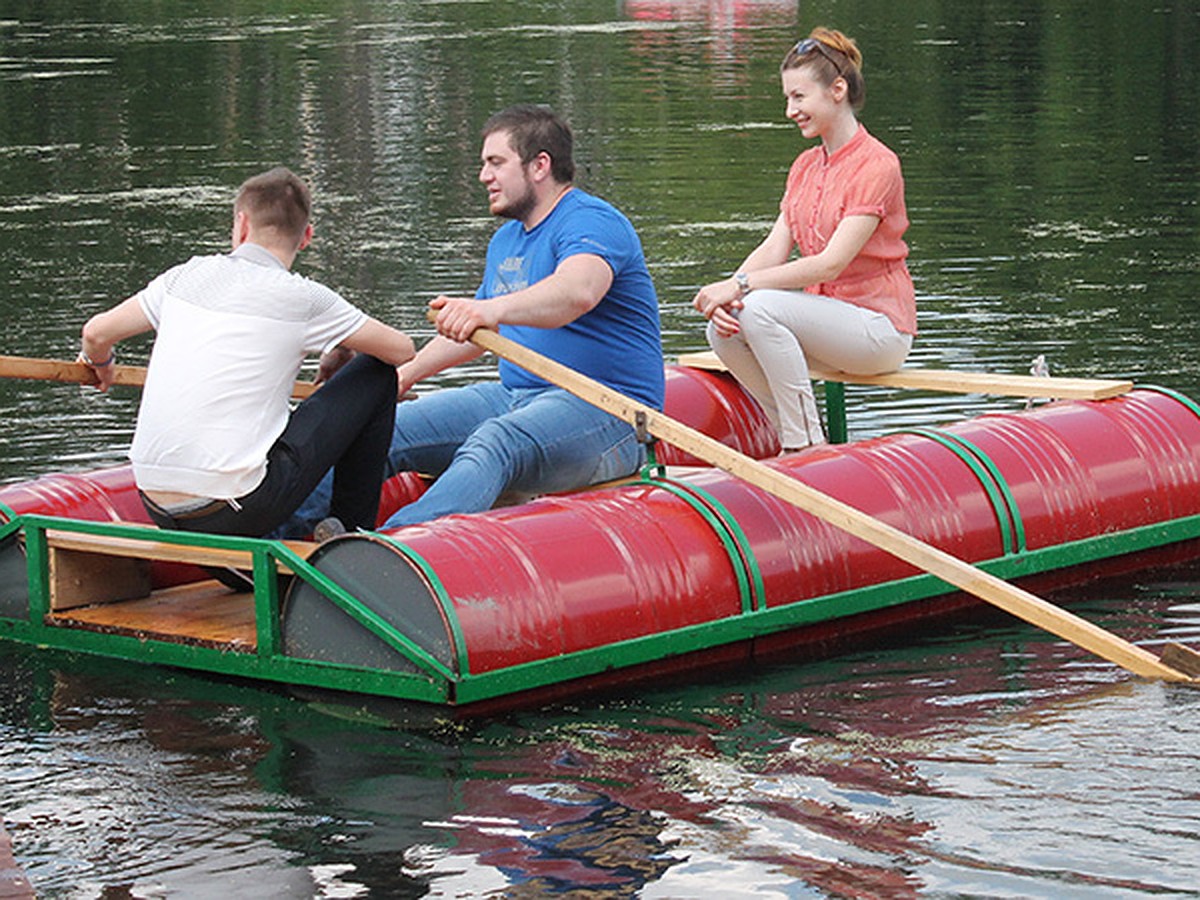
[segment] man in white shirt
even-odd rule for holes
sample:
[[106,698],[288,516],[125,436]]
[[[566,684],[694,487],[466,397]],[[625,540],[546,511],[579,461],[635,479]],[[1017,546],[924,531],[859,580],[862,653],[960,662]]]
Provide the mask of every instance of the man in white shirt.
[[[153,328],[157,332],[130,454],[136,482],[150,517],[162,527],[253,536],[264,535],[288,518],[332,465],[335,484],[331,514],[349,529],[375,526],[385,459],[392,433],[397,387],[396,367],[415,355],[410,337],[364,314],[331,289],[289,270],[296,256],[312,240],[311,201],[306,185],[282,166],[245,181],[235,199],[230,255],[197,256],[157,277],[135,295],[84,324],[80,359],[94,370],[101,391],[112,385],[115,343]],[[358,352],[357,358],[290,413],[289,393],[305,356],[341,346]]]

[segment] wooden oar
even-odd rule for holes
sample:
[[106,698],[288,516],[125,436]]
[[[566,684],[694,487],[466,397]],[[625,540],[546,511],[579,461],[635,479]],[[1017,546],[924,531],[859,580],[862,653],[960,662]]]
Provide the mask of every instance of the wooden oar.
[[[19,378],[83,384],[96,384],[95,375],[89,367],[80,362],[11,356],[0,356],[0,378]],[[146,371],[145,367],[125,365],[115,365],[115,384],[141,387],[145,384]],[[293,386],[292,397],[299,399],[308,397],[317,387],[310,382],[296,381]]]
[[477,329],[470,338],[474,344],[523,368],[628,423],[645,428],[651,434],[951,584],[1139,676],[1186,682],[1200,681],[1186,673],[1200,660],[1200,653],[1180,644],[1169,644],[1171,665],[1145,650],[1065,610],[922,541],[737,451],[706,435],[561,364],[486,329]]

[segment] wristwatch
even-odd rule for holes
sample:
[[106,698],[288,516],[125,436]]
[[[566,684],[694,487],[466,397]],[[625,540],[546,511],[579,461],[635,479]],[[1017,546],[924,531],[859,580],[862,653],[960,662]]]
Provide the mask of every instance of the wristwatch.
[[744,297],[751,291],[748,276],[745,272],[736,272],[734,278],[736,283],[741,297]]

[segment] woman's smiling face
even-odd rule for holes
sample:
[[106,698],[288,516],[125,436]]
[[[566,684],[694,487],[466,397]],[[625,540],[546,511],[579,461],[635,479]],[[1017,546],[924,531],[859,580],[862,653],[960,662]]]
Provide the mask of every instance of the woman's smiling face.
[[815,138],[824,136],[836,121],[840,111],[840,102],[845,96],[845,82],[839,77],[828,87],[814,78],[814,67],[806,65],[782,71],[781,79],[786,103],[786,116],[796,123],[805,138]]

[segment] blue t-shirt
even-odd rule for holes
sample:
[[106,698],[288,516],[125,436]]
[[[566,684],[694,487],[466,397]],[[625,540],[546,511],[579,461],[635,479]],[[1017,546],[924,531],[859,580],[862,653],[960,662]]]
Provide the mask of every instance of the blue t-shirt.
[[[664,372],[657,298],[638,236],[628,219],[609,203],[575,188],[566,193],[547,217],[528,233],[521,222],[512,219],[499,228],[489,244],[484,278],[476,297],[484,300],[528,287],[551,275],[565,258],[585,252],[603,258],[614,274],[610,290],[594,308],[567,325],[555,329],[502,325],[499,332],[520,344],[583,373],[609,387],[661,410],[664,392]],[[547,382],[502,359],[499,364],[501,383],[510,388],[545,387]]]

